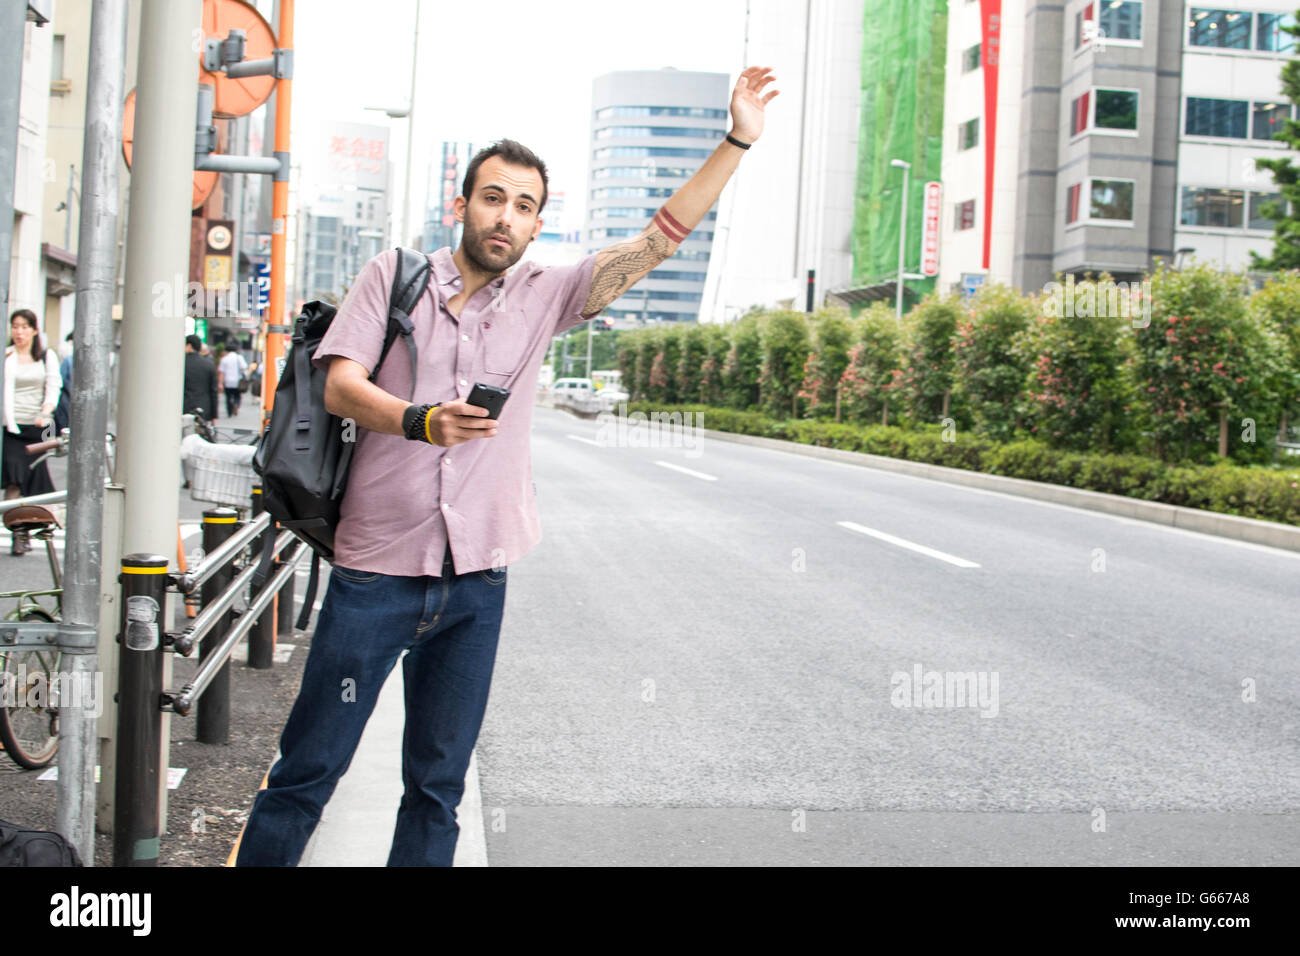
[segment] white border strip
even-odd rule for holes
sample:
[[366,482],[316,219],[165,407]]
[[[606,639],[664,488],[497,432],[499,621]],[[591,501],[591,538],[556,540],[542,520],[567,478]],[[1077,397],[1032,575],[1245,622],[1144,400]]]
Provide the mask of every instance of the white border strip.
[[847,521],[838,521],[838,525],[845,528],[930,557],[964,568],[980,568],[980,564],[934,549],[902,539],[884,532]]

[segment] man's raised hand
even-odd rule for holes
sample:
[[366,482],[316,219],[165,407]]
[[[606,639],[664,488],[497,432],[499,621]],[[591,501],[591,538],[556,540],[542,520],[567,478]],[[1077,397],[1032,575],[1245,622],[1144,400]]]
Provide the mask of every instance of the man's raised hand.
[[733,135],[742,142],[754,143],[762,133],[764,125],[765,107],[779,92],[775,88],[763,95],[764,88],[775,78],[770,67],[750,67],[742,72],[734,89],[730,107],[733,121]]

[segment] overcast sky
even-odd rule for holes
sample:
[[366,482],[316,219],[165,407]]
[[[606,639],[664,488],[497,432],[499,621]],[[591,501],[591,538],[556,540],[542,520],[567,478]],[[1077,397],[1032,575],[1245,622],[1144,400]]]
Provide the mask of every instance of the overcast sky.
[[[611,0],[499,0],[490,2],[421,0],[412,193],[418,206],[424,204],[423,167],[443,140],[471,141],[477,146],[508,135],[535,150],[548,165],[552,189],[565,191],[577,207],[585,188],[592,78],[611,71],[661,68],[728,73],[733,83],[743,65],[746,0],[658,0],[654,5]],[[363,108],[367,106],[404,106],[409,94],[415,0],[307,0],[296,4],[293,127],[295,162],[304,156],[301,148],[318,140],[313,131],[325,118],[392,125],[391,150],[398,191],[402,182],[406,123]],[[259,3],[270,20],[270,2]]]

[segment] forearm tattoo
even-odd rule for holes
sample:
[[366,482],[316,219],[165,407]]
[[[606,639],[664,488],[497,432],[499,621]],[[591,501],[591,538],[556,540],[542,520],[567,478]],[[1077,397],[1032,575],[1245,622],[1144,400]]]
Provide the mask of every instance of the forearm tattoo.
[[[681,240],[673,238],[661,224],[661,217],[668,215],[661,209],[643,235],[629,241],[612,246],[598,254],[594,269],[589,297],[582,311],[583,316],[594,315],[624,294],[628,289],[671,255]],[[673,219],[669,228],[676,227],[673,234],[686,234]]]

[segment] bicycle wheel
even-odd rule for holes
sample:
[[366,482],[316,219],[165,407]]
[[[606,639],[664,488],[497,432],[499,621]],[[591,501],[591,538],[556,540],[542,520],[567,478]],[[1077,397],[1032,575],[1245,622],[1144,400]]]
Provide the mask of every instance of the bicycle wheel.
[[[4,681],[3,705],[0,709],[0,740],[11,759],[24,769],[40,769],[51,763],[58,750],[58,703],[53,698],[61,656],[58,650],[32,649],[0,653],[0,680]],[[46,610],[27,608],[18,620],[55,622],[55,617]]]

